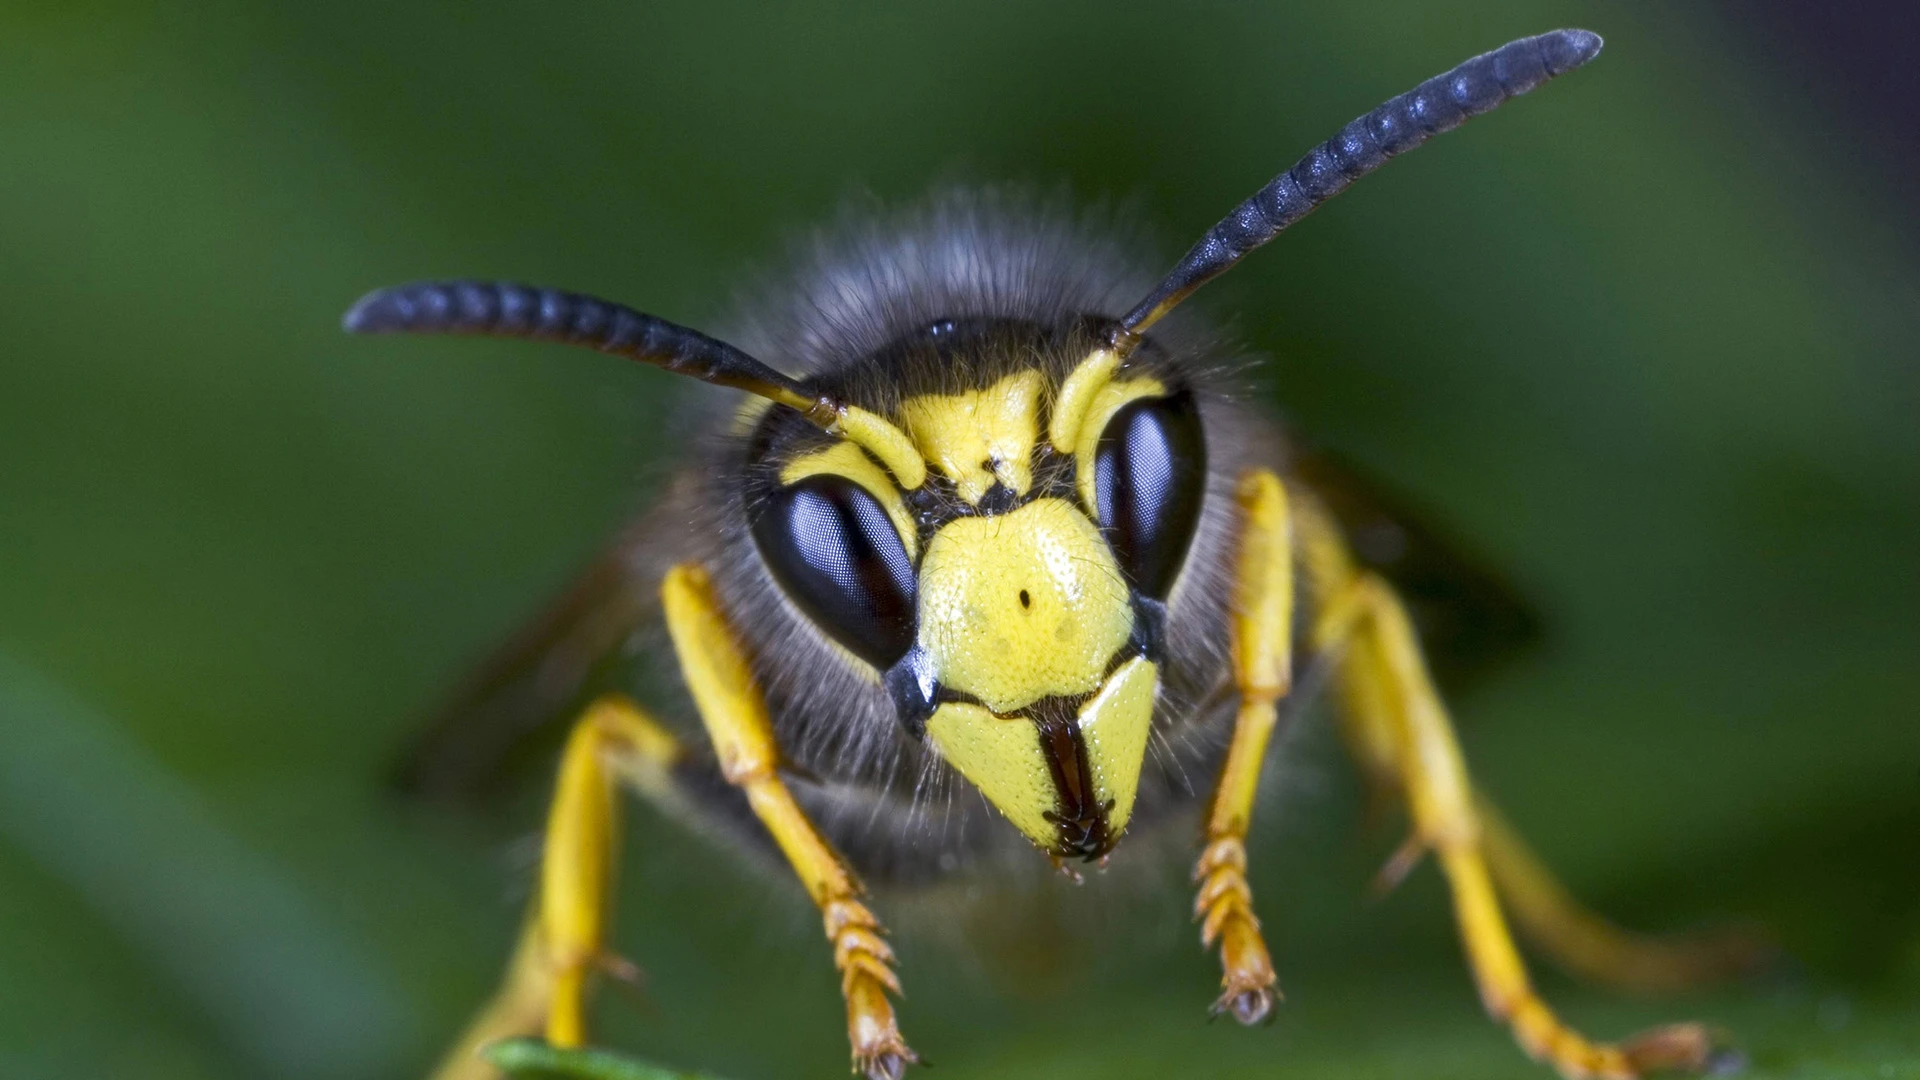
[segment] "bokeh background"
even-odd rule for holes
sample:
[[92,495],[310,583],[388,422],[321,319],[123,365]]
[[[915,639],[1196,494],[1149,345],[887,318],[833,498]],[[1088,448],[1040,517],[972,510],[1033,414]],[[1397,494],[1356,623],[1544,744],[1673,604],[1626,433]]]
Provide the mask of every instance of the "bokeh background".
[[[13,0],[0,17],[0,1077],[417,1077],[495,977],[519,916],[543,781],[534,775],[482,812],[410,805],[384,783],[403,744],[464,670],[565,580],[652,491],[676,403],[703,392],[610,359],[500,343],[347,340],[337,316],[366,287],[426,275],[508,276],[590,289],[694,325],[711,324],[749,271],[855,191],[906,201],[941,179],[1015,179],[1135,204],[1174,256],[1223,210],[1356,113],[1471,54],[1554,25],[1590,25],[1609,40],[1596,65],[1369,178],[1203,295],[1272,364],[1277,405],[1301,432],[1406,489],[1536,601],[1543,644],[1458,703],[1466,747],[1483,780],[1582,895],[1634,926],[1671,929],[1741,915],[1771,923],[1795,962],[1762,984],[1653,1003],[1540,975],[1550,997],[1597,1034],[1693,1015],[1738,1031],[1759,1077],[1920,1077],[1920,274],[1912,176],[1920,158],[1919,29],[1899,6],[1610,2],[837,5],[100,3]],[[1171,887],[1113,905],[1100,882],[1046,893],[1044,918],[1095,929],[1022,967],[901,920],[908,1032],[942,1076],[1542,1077],[1478,1011],[1431,868],[1383,904],[1365,900],[1365,880],[1396,836],[1362,831],[1355,788],[1321,719],[1285,746],[1291,787],[1266,801],[1254,880],[1290,998],[1268,1031],[1202,1023],[1215,978]],[[840,1009],[814,921],[792,887],[739,869],[642,807],[634,812],[619,944],[651,974],[645,995],[605,995],[604,1038],[650,1057],[746,1079],[844,1075]]]

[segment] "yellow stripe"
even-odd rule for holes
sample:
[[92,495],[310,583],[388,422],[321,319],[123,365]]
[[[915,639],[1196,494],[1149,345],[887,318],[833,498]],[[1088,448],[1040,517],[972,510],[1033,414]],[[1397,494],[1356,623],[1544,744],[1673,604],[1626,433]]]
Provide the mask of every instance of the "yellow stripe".
[[911,558],[917,556],[918,535],[899,490],[883,470],[854,443],[842,441],[792,460],[780,471],[780,482],[785,487],[811,476],[825,474],[843,477],[855,483],[874,497],[890,517]]
[[1062,385],[1055,402],[1049,424],[1049,440],[1057,453],[1070,453],[1075,448],[1087,413],[1096,395],[1109,381],[1119,362],[1119,356],[1110,349],[1102,348],[1093,353],[1076,368]]
[[1144,377],[1120,382],[1110,382],[1099,388],[1089,404],[1075,444],[1077,484],[1082,500],[1089,514],[1096,514],[1094,460],[1099,440],[1112,416],[1129,403],[1144,398],[1163,396],[1166,392],[1164,384],[1155,379]]
[[996,481],[1023,496],[1032,485],[1031,460],[1038,433],[1039,402],[1046,382],[1038,371],[1028,370],[1014,373],[986,388],[955,395],[924,395],[908,399],[899,411],[906,430],[924,458],[954,482],[963,500],[976,505]]

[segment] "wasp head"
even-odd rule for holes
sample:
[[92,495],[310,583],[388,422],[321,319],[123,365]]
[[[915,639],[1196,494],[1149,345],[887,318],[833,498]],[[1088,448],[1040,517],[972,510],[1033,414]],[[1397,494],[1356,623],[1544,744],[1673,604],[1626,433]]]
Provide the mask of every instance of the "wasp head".
[[827,438],[782,463],[775,488],[754,503],[754,536],[773,577],[813,624],[875,670],[910,735],[929,738],[939,753],[1035,844],[1055,857],[1095,859],[1112,849],[1132,813],[1155,712],[1167,601],[1198,518],[1205,472],[1199,416],[1191,395],[1150,375],[1129,373],[1110,351],[1095,347],[1075,363],[1004,365],[969,389],[908,394],[889,412],[925,467],[925,482],[910,489],[879,458],[850,441]]

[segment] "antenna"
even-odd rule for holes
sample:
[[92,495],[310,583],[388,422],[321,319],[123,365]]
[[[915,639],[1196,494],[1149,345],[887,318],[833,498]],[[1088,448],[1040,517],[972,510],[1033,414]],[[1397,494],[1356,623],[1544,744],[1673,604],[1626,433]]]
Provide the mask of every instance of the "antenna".
[[1142,334],[1199,287],[1234,266],[1242,258],[1360,178],[1422,143],[1592,60],[1601,51],[1602,38],[1588,30],[1564,29],[1514,41],[1425,81],[1351,122],[1237,207],[1203,236],[1148,296],[1127,314],[1113,333],[1113,349],[1124,357]]
[[579,293],[503,282],[427,281],[380,289],[360,298],[342,318],[343,330],[358,334],[414,333],[451,334],[543,341],[583,346],[714,384],[739,389],[795,410],[829,433],[845,437],[873,453],[907,489],[918,488],[925,478],[925,463],[904,434],[882,417],[834,398],[814,392],[735,347],[694,330],[615,303]]

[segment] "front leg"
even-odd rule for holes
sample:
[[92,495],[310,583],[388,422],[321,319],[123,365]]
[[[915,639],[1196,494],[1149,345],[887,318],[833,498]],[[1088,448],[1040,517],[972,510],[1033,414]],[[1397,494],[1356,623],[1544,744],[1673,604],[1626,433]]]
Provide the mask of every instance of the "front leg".
[[892,965],[893,956],[876,918],[860,901],[862,887],[837,854],[812,825],[777,772],[780,755],[763,698],[702,568],[684,563],[668,572],[661,588],[667,624],[684,677],[711,740],[725,779],[744,791],[754,812],[775,840],[822,913],[848,1011],[848,1026],[855,1071],[872,1080],[898,1080],[907,1065],[919,1061],[900,1036],[888,992],[901,993]]
[[1277,719],[1276,705],[1290,687],[1293,590],[1291,527],[1286,492],[1273,472],[1258,469],[1245,475],[1236,494],[1243,520],[1235,571],[1232,620],[1233,671],[1240,702],[1232,738],[1208,812],[1204,849],[1193,876],[1200,885],[1194,915],[1202,924],[1202,943],[1209,948],[1219,944],[1223,973],[1221,993],[1212,1010],[1231,1013],[1243,1024],[1254,1024],[1271,1014],[1277,979],[1252,906],[1252,895],[1247,880],[1245,843],[1268,743]]

